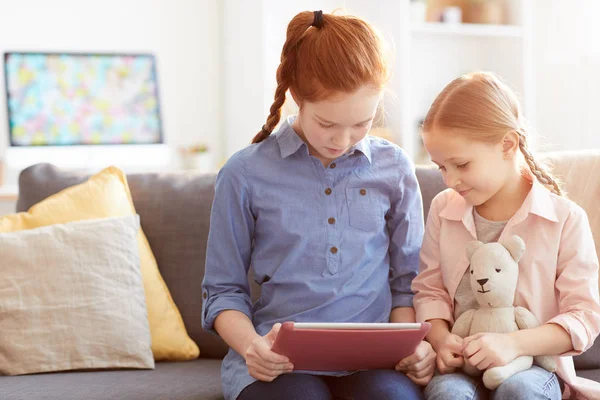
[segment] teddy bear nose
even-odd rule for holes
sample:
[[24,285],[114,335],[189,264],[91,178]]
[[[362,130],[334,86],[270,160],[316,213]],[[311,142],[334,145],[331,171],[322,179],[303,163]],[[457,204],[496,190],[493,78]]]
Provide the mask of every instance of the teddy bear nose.
[[480,279],[476,281],[482,286],[486,284],[484,283],[487,283],[488,279]]

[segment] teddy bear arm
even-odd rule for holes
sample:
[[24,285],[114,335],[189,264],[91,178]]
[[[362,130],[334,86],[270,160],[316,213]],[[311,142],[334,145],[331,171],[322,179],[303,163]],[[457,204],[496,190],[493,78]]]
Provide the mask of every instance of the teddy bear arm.
[[515,321],[520,330],[534,328],[540,325],[537,319],[534,314],[527,309],[523,307],[515,307]]
[[452,333],[457,335],[463,338],[469,336],[475,310],[471,309],[466,311],[462,314],[460,316],[455,322],[452,328]]

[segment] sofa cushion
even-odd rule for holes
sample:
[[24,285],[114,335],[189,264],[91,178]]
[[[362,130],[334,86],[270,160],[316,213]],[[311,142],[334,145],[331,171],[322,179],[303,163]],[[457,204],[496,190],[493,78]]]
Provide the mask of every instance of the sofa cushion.
[[[34,205],[30,204],[27,213],[2,218],[0,222],[21,229],[80,220],[129,215],[136,213],[127,181],[123,172],[115,167],[107,168],[87,180],[85,176],[77,178],[70,176],[64,181],[61,180],[61,174],[58,169],[46,164],[21,173],[19,185],[24,199],[34,199],[39,189],[46,196],[39,196]],[[179,311],[173,301],[158,268],[157,263],[144,232],[140,229],[138,236],[140,262],[148,313],[149,326],[152,339],[152,351],[156,360],[188,360],[198,357],[198,346],[188,336]],[[49,194],[45,193],[43,188],[53,187],[53,193],[61,191],[45,199]],[[65,182],[72,183],[63,186]]]
[[116,399],[139,400],[158,399],[181,400],[205,400],[222,399],[220,372],[221,360],[198,359],[185,362],[157,362],[155,370],[135,370],[57,373],[22,376],[0,377],[0,399],[21,400],[112,400]]

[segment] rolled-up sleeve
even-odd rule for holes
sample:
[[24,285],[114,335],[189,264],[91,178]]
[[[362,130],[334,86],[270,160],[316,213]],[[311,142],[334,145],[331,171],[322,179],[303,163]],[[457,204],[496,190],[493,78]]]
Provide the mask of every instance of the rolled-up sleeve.
[[565,223],[562,234],[558,257],[557,276],[555,286],[559,296],[559,302],[560,314],[549,321],[564,328],[570,335],[574,350],[562,355],[567,356],[578,355],[590,348],[600,332],[600,309],[598,287],[598,259],[589,222],[584,210],[575,205]]
[[444,285],[440,265],[440,250],[439,241],[440,231],[439,204],[444,195],[444,191],[436,196],[432,202],[431,208],[428,215],[422,247],[421,246],[419,273],[412,283],[412,289],[415,293],[414,302],[414,306],[416,314],[416,321],[422,322],[434,319],[442,319],[448,321],[451,325],[453,322],[451,299]]
[[226,310],[238,310],[252,319],[252,309],[249,286],[247,275],[250,262],[252,243],[254,232],[254,217],[251,210],[250,195],[250,190],[243,158],[243,153],[238,153],[232,157],[218,173],[215,185],[215,194],[212,207],[210,222],[210,228],[207,245],[205,276],[202,285],[203,306],[202,313],[202,325],[205,330],[214,333],[214,321],[220,313]]
[[390,235],[390,245],[389,249],[390,259],[390,284],[392,295],[392,308],[401,307],[412,307],[414,294],[411,289],[411,284],[417,272],[419,263],[419,256],[423,235],[423,212],[420,188],[414,170],[414,166],[403,152],[398,151],[399,176],[396,195],[393,199],[387,224]]

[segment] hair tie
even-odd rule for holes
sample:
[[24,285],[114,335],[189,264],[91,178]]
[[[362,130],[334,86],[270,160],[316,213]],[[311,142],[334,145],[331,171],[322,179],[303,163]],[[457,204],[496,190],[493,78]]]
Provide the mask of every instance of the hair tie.
[[266,125],[263,125],[261,129],[261,132],[265,133],[269,135],[272,133],[266,129]]
[[323,24],[323,13],[320,9],[319,11],[314,11],[314,19],[312,24],[310,25],[319,29],[322,28]]

